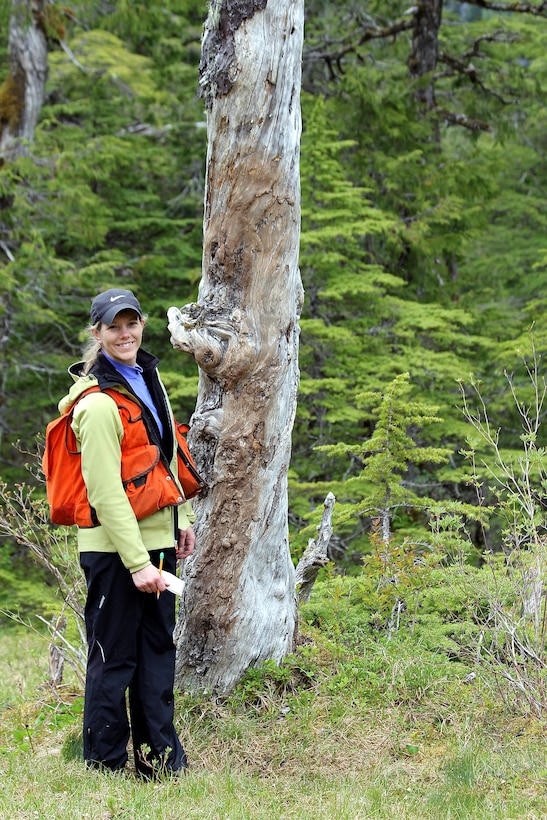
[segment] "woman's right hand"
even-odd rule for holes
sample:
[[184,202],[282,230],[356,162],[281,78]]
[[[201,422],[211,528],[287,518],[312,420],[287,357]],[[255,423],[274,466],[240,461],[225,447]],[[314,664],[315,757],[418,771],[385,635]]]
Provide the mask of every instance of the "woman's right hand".
[[150,565],[136,572],[132,573],[132,578],[135,585],[139,591],[148,593],[161,592],[165,591],[167,589],[167,585],[162,578],[158,570],[154,565],[150,564]]

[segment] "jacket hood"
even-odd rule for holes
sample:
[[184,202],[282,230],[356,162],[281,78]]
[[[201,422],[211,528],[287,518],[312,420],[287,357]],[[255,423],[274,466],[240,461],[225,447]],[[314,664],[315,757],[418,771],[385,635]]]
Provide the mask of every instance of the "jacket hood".
[[72,404],[79,399],[83,392],[94,386],[98,385],[97,377],[93,375],[79,376],[77,372],[81,371],[82,364],[78,363],[69,367],[69,374],[76,380],[69,390],[68,394],[63,397],[59,402],[58,407],[60,413],[62,413]]

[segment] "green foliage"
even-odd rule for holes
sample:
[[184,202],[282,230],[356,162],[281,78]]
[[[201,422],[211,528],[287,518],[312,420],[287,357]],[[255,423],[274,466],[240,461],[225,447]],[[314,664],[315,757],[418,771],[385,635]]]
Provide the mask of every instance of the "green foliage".
[[303,651],[287,656],[281,664],[273,661],[266,661],[248,670],[238,683],[236,689],[226,698],[226,705],[235,709],[241,708],[252,709],[262,712],[269,709],[270,705],[275,705],[280,698],[289,699],[302,695],[302,691],[312,687],[316,673],[315,663],[309,652]]
[[471,482],[476,489],[478,503],[488,505],[493,498],[502,524],[503,541],[518,547],[529,545],[536,548],[545,538],[544,512],[547,485],[545,449],[542,445],[542,420],[547,388],[534,338],[528,338],[530,354],[524,357],[519,371],[505,375],[513,405],[513,411],[519,425],[518,447],[512,445],[515,440],[514,431],[509,436],[504,428],[499,426],[495,417],[497,408],[491,409],[484,396],[482,385],[475,379],[461,384],[463,411],[471,429],[464,454],[471,466]]
[[[335,113],[344,104],[337,99],[310,101],[304,96],[304,131],[302,143],[302,172],[303,220],[301,269],[307,294],[302,323],[301,367],[301,398],[295,429],[291,493],[309,492],[310,478],[318,485],[309,502],[322,500],[325,486],[335,490],[355,470],[354,442],[370,438],[371,422],[355,405],[355,396],[365,391],[383,391],[386,384],[407,371],[412,377],[412,399],[430,404],[432,394],[445,422],[438,427],[437,442],[447,455],[464,430],[454,409],[456,382],[476,354],[489,344],[475,333],[473,314],[450,303],[442,304],[415,298],[402,276],[390,272],[385,262],[400,255],[400,235],[407,246],[431,235],[431,231],[411,233],[418,229],[415,221],[400,223],[400,215],[394,210],[389,179],[407,192],[410,182],[398,168],[392,174],[380,173],[381,191],[368,171],[366,189],[348,180],[348,172],[365,149],[363,130],[355,128],[360,137],[351,143],[333,135],[332,123],[341,121]],[[466,155],[454,167],[454,185],[459,190],[475,166]],[[481,188],[478,177],[474,184],[469,183],[465,198],[457,193],[469,214],[469,195]],[[385,128],[392,145],[395,135],[383,116],[374,122]],[[306,449],[329,441],[331,450],[315,448],[312,462]],[[455,236],[453,224],[448,220],[442,242],[445,247],[447,235]],[[424,148],[414,148],[408,158],[410,162],[420,159]],[[442,190],[440,180],[432,180],[425,186],[435,192]],[[417,204],[423,215],[431,214],[430,204]],[[331,448],[335,439],[348,445],[344,448]],[[421,160],[416,167],[422,184],[423,168]],[[423,261],[425,253],[416,244],[416,253]],[[442,192],[450,193],[443,177]],[[372,143],[366,146],[370,163]],[[431,156],[439,163],[437,147]],[[430,463],[423,478],[434,469]],[[446,157],[441,163],[446,175]],[[377,144],[372,156],[378,157]]]
[[[492,667],[492,653],[502,646],[502,619],[496,623],[495,612],[516,613],[522,605],[522,584],[526,574],[521,561],[526,558],[522,554],[508,565],[498,556],[486,556],[481,568],[464,563],[441,565],[438,556],[417,556],[413,551],[391,547],[387,550],[377,549],[363,560],[362,573],[357,576],[334,576],[317,582],[310,601],[301,605],[301,614],[305,623],[321,630],[334,642],[356,652],[364,652],[367,659],[369,679],[373,665],[370,657],[379,656],[390,640],[414,647],[408,652],[432,653],[438,674],[463,675],[467,669],[474,667],[485,675]],[[515,692],[506,682],[505,696],[512,701]],[[520,711],[528,707],[524,698],[513,707]],[[510,659],[506,655],[507,673],[510,668]],[[446,672],[453,663],[453,672]]]
[[[547,707],[545,651],[547,635],[547,603],[543,594],[547,560],[545,528],[545,451],[539,445],[547,390],[532,340],[532,357],[523,364],[529,383],[523,387],[517,376],[508,378],[510,391],[522,427],[520,453],[502,448],[503,434],[492,422],[488,406],[478,384],[473,382],[474,400],[463,390],[464,412],[475,438],[468,453],[472,468],[469,481],[477,493],[477,510],[460,503],[429,502],[428,515],[432,535],[421,542],[390,532],[391,503],[400,503],[399,486],[389,484],[400,475],[411,441],[404,432],[385,438],[386,430],[397,431],[397,420],[414,416],[415,424],[427,419],[422,408],[378,401],[376,408],[389,407],[389,413],[378,412],[378,449],[368,444],[360,454],[365,473],[370,452],[381,453],[373,486],[380,488],[379,506],[385,508],[370,534],[371,551],[363,558],[361,574],[348,577],[332,575],[318,584],[319,596],[301,608],[306,622],[324,629],[335,639],[357,647],[376,631],[383,635],[409,635],[426,649],[443,653],[448,659],[471,663],[493,677],[506,704],[515,711],[544,717]],[[474,554],[468,524],[478,521],[486,541],[486,529],[497,520],[500,550]],[[363,509],[355,499],[346,514]],[[476,458],[479,451],[486,454],[484,459]],[[392,459],[392,445],[397,457]]]
[[[301,339],[301,386],[290,475],[291,540],[298,555],[328,488],[353,507],[336,506],[337,526],[332,543],[337,561],[358,570],[361,557],[372,552],[370,519],[392,503],[390,528],[398,534],[393,549],[421,543],[440,555],[476,557],[483,547],[502,545],[504,523],[488,518],[490,495],[473,512],[478,490],[460,452],[469,429],[459,407],[459,385],[471,374],[488,388],[493,426],[503,422],[502,451],[519,454],[519,418],[502,373],[511,370],[528,348],[527,330],[534,323],[540,353],[547,339],[543,287],[545,260],[545,110],[541,92],[545,84],[544,18],[522,14],[478,13],[472,20],[463,5],[451,3],[441,27],[435,89],[439,106],[489,123],[490,131],[473,132],[448,125],[436,112],[423,112],[408,74],[409,34],[362,40],[373,25],[388,26],[402,14],[399,3],[313,1],[306,5],[303,112],[301,270],[306,292]],[[195,299],[201,264],[203,182],[206,150],[203,107],[196,92],[205,0],[138,3],[117,2],[76,4],[64,19],[68,51],[51,42],[46,98],[29,155],[0,170],[0,302],[2,394],[0,398],[0,473],[7,482],[20,482],[25,456],[11,446],[19,438],[29,450],[67,387],[66,366],[79,355],[80,330],[87,322],[90,298],[98,289],[118,283],[134,288],[149,314],[145,343],[162,357],[162,373],[173,393],[178,417],[191,416],[197,375],[194,361],[170,349],[166,332],[166,307]],[[408,373],[408,390],[400,400],[397,430],[386,427],[358,396],[385,395]],[[318,56],[338,46],[348,49],[327,68]],[[455,70],[447,57],[473,61],[476,72]],[[0,25],[0,51],[7,49],[7,25]],[[440,421],[427,424],[425,409],[431,405]],[[1,20],[8,23],[9,5],[0,3]],[[415,408],[424,408],[424,419],[410,420]],[[494,461],[471,444],[465,450]]]
[[35,738],[39,737],[46,727],[48,731],[63,730],[74,725],[77,721],[81,722],[83,711],[83,698],[79,697],[69,703],[51,704],[46,703],[34,718],[32,725],[28,723],[21,727],[12,730],[9,745],[3,752],[9,756],[16,756],[22,753],[30,753],[35,754],[38,750],[38,742]]
[[24,566],[22,561],[15,559],[8,543],[0,547],[0,553],[4,567],[0,571],[0,613],[4,614],[7,610],[17,614],[17,618],[25,621],[34,617],[38,614],[47,618],[53,615],[58,605],[55,589],[48,578],[45,584],[44,573],[28,568]]
[[[413,398],[408,372],[393,379],[383,392],[370,391],[356,395],[355,404],[359,411],[359,422],[371,428],[371,435],[359,442],[322,445],[316,449],[326,452],[332,465],[346,461],[346,475],[340,480],[331,480],[311,485],[314,490],[332,491],[338,499],[333,516],[334,527],[339,534],[350,531],[347,526],[357,517],[365,518],[365,532],[373,531],[372,543],[378,533],[386,546],[395,532],[399,543],[408,546],[421,545],[425,548],[437,541],[437,549],[448,552],[455,547],[438,536],[440,521],[446,536],[449,507],[456,517],[465,516],[472,520],[480,520],[480,511],[462,502],[441,501],[427,495],[428,465],[446,462],[451,454],[451,449],[429,445],[427,441],[435,438],[430,432],[432,425],[442,423],[436,408]],[[430,538],[429,519],[436,520],[437,538]],[[317,522],[318,512],[309,517],[313,523]],[[300,536],[308,535],[310,529],[304,529]],[[378,524],[373,529],[370,522],[376,519]],[[366,552],[370,548],[366,544],[361,549]]]
[[[434,426],[429,444],[451,453],[448,463],[429,463],[404,479],[414,487],[429,485],[427,495],[444,504],[456,498],[468,506],[476,501],[474,489],[467,484],[460,449],[467,433],[458,406],[457,383],[473,372],[490,387],[496,412],[507,420],[508,440],[517,423],[509,392],[499,385],[503,368],[511,370],[531,324],[536,324],[540,349],[546,341],[541,292],[545,255],[544,163],[542,85],[546,65],[540,35],[547,23],[524,14],[480,14],[471,20],[459,6],[440,31],[440,62],[434,77],[438,106],[488,123],[490,130],[479,132],[450,126],[420,109],[408,76],[408,38],[365,38],[373,26],[387,26],[401,15],[400,5],[367,3],[365,17],[355,14],[352,4],[321,2],[308,7],[304,73],[302,160],[302,272],[306,293],[302,325],[300,402],[295,428],[291,480],[291,505],[297,530],[330,489],[339,496],[347,479],[359,470],[354,448],[371,437],[371,424],[355,404],[355,396],[366,391],[382,392],[396,377],[409,372],[411,388],[409,400],[435,405],[443,421]],[[360,555],[366,548],[366,528],[338,530],[337,554]],[[323,72],[319,54],[332,56]],[[467,73],[454,68],[458,61],[461,67],[473,62]],[[295,534],[295,553],[304,546]],[[475,546],[485,546],[478,529]],[[344,54],[337,63],[337,42]],[[420,539],[421,520],[413,535]]]
[[[86,640],[84,623],[85,581],[79,562],[74,528],[52,526],[49,521],[49,508],[46,501],[35,488],[24,485],[16,485],[13,489],[0,480],[0,536],[4,542],[0,553],[3,557],[2,564],[6,564],[9,546],[17,544],[21,555],[26,557],[28,566],[30,555],[41,571],[29,571],[26,584],[19,573],[13,575],[15,590],[8,600],[2,614],[48,638],[50,644],[74,671],[78,679],[83,683],[85,676]],[[55,596],[46,594],[43,588],[35,583],[43,579],[55,589]],[[32,613],[25,614],[25,606],[32,609]],[[29,592],[29,587],[35,593],[33,598]],[[5,571],[0,566],[0,575]],[[40,623],[36,627],[36,617]]]
[[[1,235],[8,238],[9,254],[0,256],[0,279],[4,292],[0,313],[10,318],[0,351],[2,366],[2,476],[17,478],[22,468],[10,445],[18,437],[28,446],[54,413],[55,405],[68,386],[65,368],[79,357],[79,332],[87,323],[91,298],[99,289],[119,283],[134,288],[150,316],[146,343],[183,369],[188,379],[195,375],[195,365],[172,351],[166,335],[166,310],[172,301],[182,303],[192,298],[199,276],[201,252],[201,223],[205,134],[201,126],[203,113],[194,91],[183,101],[175,83],[166,83],[167,62],[162,48],[140,54],[129,38],[124,42],[116,32],[85,25],[86,17],[98,24],[97,9],[87,7],[70,23],[70,49],[50,52],[47,95],[30,154],[0,173]],[[191,44],[199,44],[199,31],[196,27],[197,3],[178,3],[169,16],[164,4],[148,4],[146,20],[133,16],[135,38],[148,25],[157,27],[148,31],[149,41],[179,28],[187,25],[186,11],[194,23],[185,32],[185,67],[198,66]],[[186,401],[184,411],[188,416],[192,407]]]

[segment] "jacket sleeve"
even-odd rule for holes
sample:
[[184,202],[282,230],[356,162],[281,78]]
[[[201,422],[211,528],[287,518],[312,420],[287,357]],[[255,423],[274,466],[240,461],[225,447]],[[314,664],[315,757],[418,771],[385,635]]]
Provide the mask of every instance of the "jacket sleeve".
[[101,393],[92,393],[79,400],[74,412],[73,427],[76,437],[80,444],[82,473],[87,490],[90,504],[94,507],[101,523],[102,537],[118,552],[125,567],[131,572],[138,571],[151,563],[149,554],[143,542],[137,520],[124,490],[121,478],[121,442],[123,435],[123,427],[116,404],[108,395]]

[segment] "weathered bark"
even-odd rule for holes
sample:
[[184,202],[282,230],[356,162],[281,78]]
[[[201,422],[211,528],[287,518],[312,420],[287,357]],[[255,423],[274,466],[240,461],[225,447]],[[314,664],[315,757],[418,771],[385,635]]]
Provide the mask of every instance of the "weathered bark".
[[[412,35],[412,50],[408,61],[409,75],[419,81],[428,75],[432,76],[437,64],[439,47],[438,45],[439,31],[441,25],[443,0],[421,0],[417,4],[414,14],[414,25]],[[419,85],[416,95],[419,101],[423,103],[428,110],[435,107],[434,84],[431,78],[427,85]]]
[[48,71],[47,58],[47,42],[44,25],[46,0],[13,0],[13,10],[10,18],[8,46],[9,60],[9,69],[8,76],[0,86],[0,164],[4,161],[12,161],[26,150],[27,143],[32,141],[36,125],[43,102],[45,85]]
[[208,113],[208,151],[204,225],[203,271],[197,304],[168,310],[173,345],[194,355],[200,369],[198,396],[189,441],[201,471],[208,481],[208,491],[195,502],[197,545],[195,556],[187,562],[185,595],[177,631],[177,685],[222,694],[229,691],[249,666],[266,659],[280,660],[292,649],[296,623],[294,570],[288,546],[287,479],[298,384],[298,323],[303,297],[298,261],[300,221],[299,163],[301,54],[303,35],[303,0],[214,0],[206,26],[202,52],[201,86]]
[[328,548],[332,533],[332,517],[335,501],[335,496],[329,492],[324,503],[324,510],[317,539],[310,539],[306,549],[296,568],[295,579],[298,590],[298,601],[303,602],[309,600],[310,594],[319,572],[329,561]]

